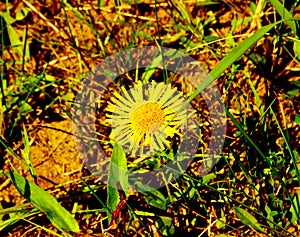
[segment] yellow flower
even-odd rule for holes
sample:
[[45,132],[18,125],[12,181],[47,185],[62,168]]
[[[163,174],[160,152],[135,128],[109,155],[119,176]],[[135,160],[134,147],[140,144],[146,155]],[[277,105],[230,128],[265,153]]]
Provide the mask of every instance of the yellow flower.
[[127,92],[124,87],[121,88],[122,94],[115,92],[113,97],[106,110],[112,114],[107,114],[108,120],[112,126],[111,138],[124,148],[128,149],[134,156],[139,149],[140,157],[144,151],[146,151],[146,155],[149,155],[148,150],[152,153],[163,149],[170,146],[170,141],[167,140],[168,137],[172,138],[176,134],[181,135],[180,128],[186,121],[186,108],[181,108],[185,101],[182,93],[180,93],[169,85],[152,81],[152,83],[146,84],[139,83],[129,90]]

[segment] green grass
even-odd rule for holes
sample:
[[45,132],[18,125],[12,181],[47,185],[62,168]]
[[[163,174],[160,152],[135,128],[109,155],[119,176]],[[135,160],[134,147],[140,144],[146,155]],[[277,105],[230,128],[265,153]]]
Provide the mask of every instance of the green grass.
[[[42,236],[74,236],[105,233],[109,236],[152,236],[157,232],[161,236],[298,236],[300,211],[299,172],[299,125],[296,121],[299,116],[299,86],[295,80],[295,72],[299,72],[299,19],[293,15],[300,10],[296,3],[288,5],[285,1],[265,1],[249,1],[243,9],[233,2],[217,1],[199,2],[195,5],[181,1],[146,4],[148,9],[141,18],[139,5],[127,1],[118,3],[120,7],[98,1],[98,4],[57,2],[58,10],[52,4],[48,13],[42,5],[24,3],[16,9],[12,9],[8,1],[0,6],[7,11],[1,13],[1,69],[0,142],[2,189],[15,187],[27,201],[23,203],[0,202],[0,231],[6,236],[16,233],[31,236],[36,228]],[[223,150],[217,163],[209,173],[201,177],[190,169],[170,184],[167,172],[162,179],[166,186],[151,191],[137,180],[135,184],[145,189],[139,193],[134,193],[129,187],[127,173],[115,174],[116,170],[110,169],[108,179],[115,184],[120,180],[121,190],[106,185],[86,171],[81,171],[81,177],[54,185],[49,189],[40,187],[39,166],[35,167],[31,148],[37,144],[38,129],[42,121],[47,127],[50,122],[70,119],[72,103],[80,85],[89,71],[93,70],[97,64],[118,52],[142,45],[174,48],[188,54],[207,67],[210,74],[199,87],[188,93],[188,103],[198,106],[199,122],[211,123],[204,115],[205,110],[201,101],[201,92],[212,83],[216,83],[220,89],[227,117],[227,132]],[[171,76],[167,70],[150,70],[161,62],[164,66],[164,58],[159,57],[150,63],[148,68],[122,75],[110,89],[117,90],[141,78],[146,82],[150,80],[169,82],[173,85],[178,83],[176,75]],[[118,146],[106,141],[101,141],[112,160],[127,170],[126,161],[132,160]],[[163,152],[137,164],[127,164],[129,169],[138,171],[140,163],[143,167],[158,167],[161,161],[172,160],[172,153]],[[209,139],[204,131],[199,142],[204,145]],[[205,147],[199,147],[197,158],[204,156]],[[38,34],[40,25],[47,29],[47,35]],[[262,26],[257,28],[251,25],[256,19]],[[109,99],[111,91],[107,90],[105,99]],[[32,23],[30,17],[34,18],[39,24]],[[2,200],[8,200],[4,191]],[[204,124],[203,129],[210,129]]]

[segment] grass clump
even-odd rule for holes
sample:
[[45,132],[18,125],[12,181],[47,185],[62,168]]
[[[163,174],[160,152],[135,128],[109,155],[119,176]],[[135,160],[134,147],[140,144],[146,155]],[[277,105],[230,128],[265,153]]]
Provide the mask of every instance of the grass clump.
[[[299,136],[299,71],[300,55],[299,20],[300,10],[298,2],[276,1],[168,1],[164,2],[138,1],[59,1],[39,3],[26,0],[1,3],[1,19],[0,148],[1,160],[0,231],[6,236],[165,236],[299,236]],[[156,65],[167,63],[163,58],[148,62],[153,68],[147,67],[125,72],[109,85],[98,100],[104,101],[92,117],[96,130],[95,140],[101,144],[106,155],[125,169],[136,172],[159,168],[163,164],[173,161],[180,141],[180,133],[174,137],[169,148],[145,159],[137,159],[127,154],[110,140],[111,127],[106,122],[105,114],[113,97],[123,86],[127,90],[139,81],[153,81],[169,84],[183,93],[195,111],[197,124],[201,129],[197,142],[199,146],[194,159],[184,174],[169,182],[171,170],[160,179],[165,183],[159,189],[151,190],[146,187],[138,193],[129,188],[126,173],[117,174],[121,181],[113,180],[120,190],[102,183],[104,174],[93,175],[79,157],[74,140],[72,125],[72,109],[81,85],[96,66],[122,50],[131,49],[137,46],[152,46],[172,48],[189,55],[203,66],[211,74],[196,88],[182,77],[163,68],[158,69]],[[210,141],[218,138],[210,137],[213,129],[211,114],[201,94],[211,83],[215,83],[219,89],[227,118],[224,146],[216,164],[210,172],[200,177],[199,170]],[[87,145],[94,144],[91,137],[84,137]],[[101,70],[104,75],[113,72],[114,68]],[[112,174],[117,170],[109,169]],[[135,180],[138,187],[140,180]]]

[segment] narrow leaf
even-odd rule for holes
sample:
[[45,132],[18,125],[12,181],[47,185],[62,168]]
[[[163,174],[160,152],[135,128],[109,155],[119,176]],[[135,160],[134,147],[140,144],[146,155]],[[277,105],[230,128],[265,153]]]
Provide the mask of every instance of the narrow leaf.
[[300,63],[300,40],[295,40],[293,43],[293,48],[295,56]]
[[295,204],[290,207],[290,211],[292,214],[291,222],[294,223],[298,221],[299,219],[299,214],[300,198],[300,191],[296,192],[293,198],[293,203]]
[[245,210],[241,208],[237,207],[234,207],[234,211],[235,213],[242,222],[247,226],[248,226],[257,231],[263,233],[263,228],[262,230],[261,226],[256,219],[256,218],[249,213]]
[[300,125],[300,114],[295,114],[294,122],[299,125]]
[[[213,69],[210,73],[210,74],[190,97],[189,96],[188,102],[192,101],[194,98],[206,88],[216,79],[230,66],[237,60],[249,49],[260,39],[269,31],[278,24],[283,22],[288,20],[286,19],[285,20],[276,22],[263,27],[257,31],[251,36],[247,39],[241,42],[224,57]],[[292,19],[287,19],[290,20],[300,20],[300,19],[296,18],[290,18]]]
[[[276,0],[270,0],[270,2],[276,10],[281,17],[282,19],[291,18],[293,17],[291,13],[284,7],[280,1]],[[291,20],[286,22],[295,34],[299,33],[297,31],[297,29],[296,24],[294,20]]]
[[155,72],[156,69],[162,61],[163,59],[163,57],[167,57],[168,59],[172,59],[181,58],[182,56],[183,55],[179,52],[178,54],[177,50],[173,49],[171,49],[167,51],[163,53],[165,54],[160,54],[152,60],[151,64],[148,66],[142,76],[142,78],[145,83],[149,82],[150,79]]
[[47,192],[42,189],[35,184],[16,173],[9,172],[5,173],[8,178],[10,178],[13,183],[22,196],[25,198],[37,208],[42,211],[46,213],[49,219],[55,227],[59,228],[63,228],[70,231],[75,232],[80,232],[79,226],[76,220],[71,216],[69,212],[58,203],[56,199]]
[[277,22],[263,27],[257,31],[251,36],[247,39],[241,42],[224,57],[213,69],[210,73],[212,80],[216,79],[219,76],[230,66],[237,60],[249,49],[260,39],[277,24],[279,23]]
[[135,214],[139,216],[155,216],[155,214],[150,212],[142,211],[135,211]]

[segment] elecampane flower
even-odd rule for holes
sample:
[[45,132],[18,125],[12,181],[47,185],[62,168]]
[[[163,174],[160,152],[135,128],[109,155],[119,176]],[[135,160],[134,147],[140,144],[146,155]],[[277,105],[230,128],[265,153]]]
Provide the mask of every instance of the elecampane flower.
[[122,94],[115,92],[113,97],[109,103],[107,110],[112,114],[107,114],[108,120],[112,125],[112,129],[111,138],[113,139],[119,144],[130,151],[134,156],[139,149],[140,156],[147,154],[141,154],[145,151],[155,152],[170,146],[170,142],[167,138],[171,138],[176,134],[181,135],[180,128],[186,121],[187,115],[186,109],[181,107],[183,106],[185,101],[183,95],[169,85],[152,81],[152,83],[146,84],[139,83],[129,90],[127,92],[124,87],[121,86]]

